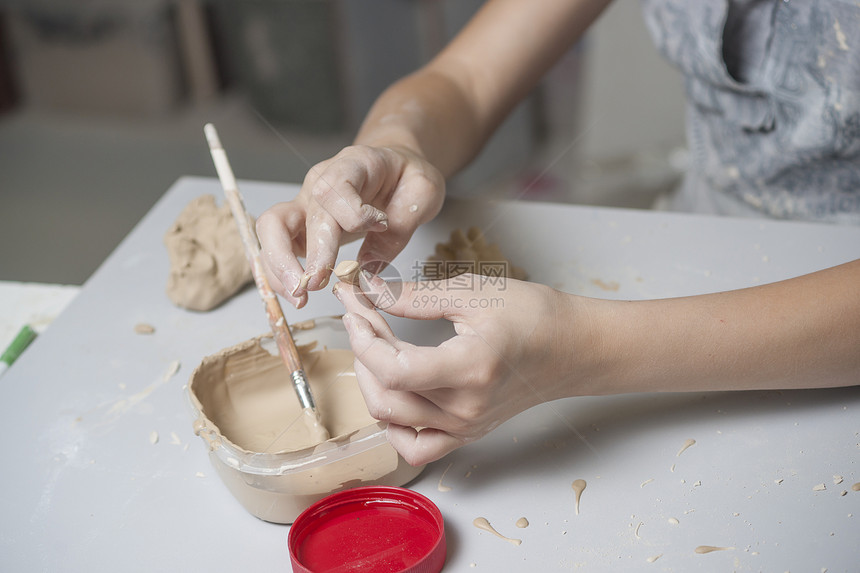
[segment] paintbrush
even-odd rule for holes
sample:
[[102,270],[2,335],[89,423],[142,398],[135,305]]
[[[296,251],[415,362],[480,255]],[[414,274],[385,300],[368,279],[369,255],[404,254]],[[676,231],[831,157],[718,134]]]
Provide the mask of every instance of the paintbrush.
[[321,422],[299,354],[278,300],[265,275],[260,256],[260,248],[258,239],[252,229],[251,219],[246,210],[232,169],[215,127],[211,123],[204,125],[204,131],[221,184],[239,231],[258,291],[265,305],[268,319],[281,356],[288,371],[296,393],[307,419],[309,429],[316,434],[321,442],[330,437]]

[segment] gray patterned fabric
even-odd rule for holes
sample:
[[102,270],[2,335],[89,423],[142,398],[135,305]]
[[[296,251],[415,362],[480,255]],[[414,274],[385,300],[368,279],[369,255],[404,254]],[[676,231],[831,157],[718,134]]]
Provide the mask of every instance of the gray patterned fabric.
[[860,3],[849,0],[642,0],[644,18],[660,52],[683,71],[688,98],[687,127],[691,168],[675,201],[676,208],[705,212],[860,224]]

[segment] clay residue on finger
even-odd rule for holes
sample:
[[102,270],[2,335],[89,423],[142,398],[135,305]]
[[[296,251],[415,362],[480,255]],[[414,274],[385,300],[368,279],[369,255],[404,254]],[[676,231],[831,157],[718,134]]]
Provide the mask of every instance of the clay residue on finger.
[[359,279],[358,278],[360,270],[360,264],[356,261],[350,260],[346,260],[341,262],[332,270],[339,280],[354,285],[358,284]]
[[164,236],[164,241],[170,262],[170,268],[166,290],[168,298],[177,306],[198,311],[206,311],[216,307],[236,293],[253,279],[241,239],[228,204],[217,207],[214,195],[202,195],[188,204]]
[[290,294],[291,296],[296,297],[297,293],[301,290],[306,290],[311,277],[311,272],[305,272],[293,290]]
[[476,227],[472,227],[465,233],[460,229],[453,230],[448,243],[438,243],[435,248],[435,253],[428,258],[424,265],[424,276],[432,280],[451,278],[466,273],[526,280],[528,275],[523,269],[513,265],[501,252],[496,244],[491,244],[487,242],[481,230]]

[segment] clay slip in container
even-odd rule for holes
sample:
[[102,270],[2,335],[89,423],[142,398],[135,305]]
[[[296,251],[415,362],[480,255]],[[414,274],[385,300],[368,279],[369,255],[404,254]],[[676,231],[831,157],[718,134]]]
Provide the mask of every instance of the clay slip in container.
[[210,461],[227,488],[250,513],[263,520],[279,523],[292,523],[298,515],[313,503],[334,492],[368,485],[401,486],[418,476],[424,468],[409,466],[387,442],[384,425],[370,417],[353,376],[314,376],[315,360],[330,350],[337,352],[341,361],[349,364],[352,357],[343,355],[349,347],[347,335],[339,318],[327,317],[310,321],[314,327],[293,331],[298,346],[315,344],[312,351],[303,354],[303,364],[309,375],[317,406],[333,438],[320,444],[292,451],[287,437],[301,424],[301,410],[271,335],[254,338],[205,358],[192,374],[187,389],[196,431],[209,449]]

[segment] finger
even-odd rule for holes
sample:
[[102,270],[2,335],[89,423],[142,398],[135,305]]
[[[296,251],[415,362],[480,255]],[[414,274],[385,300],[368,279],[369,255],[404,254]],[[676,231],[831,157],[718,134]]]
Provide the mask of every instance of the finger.
[[472,336],[458,336],[436,347],[419,347],[397,339],[387,340],[375,331],[368,320],[356,313],[346,313],[343,319],[356,359],[371,371],[382,386],[390,390],[407,390],[419,392],[441,388],[451,388],[467,385],[476,377],[470,370],[474,363],[477,349]]
[[360,361],[355,361],[355,367],[356,377],[370,415],[377,420],[404,425],[423,427],[447,427],[449,422],[449,416],[431,401],[415,393],[406,391],[392,391],[383,387],[376,378]]
[[[444,178],[427,176],[423,169],[410,176],[404,177],[392,194],[386,209],[389,221],[388,230],[383,233],[368,233],[359,251],[357,259],[362,267],[378,273],[400,253],[419,226],[433,219],[441,209],[444,198]],[[382,263],[374,267],[373,263]]]
[[380,315],[358,287],[345,283],[337,283],[333,289],[335,295],[344,305],[347,312],[361,317],[369,323],[373,331],[380,337],[393,344],[398,340],[382,315]]
[[430,428],[424,428],[419,431],[414,428],[390,423],[387,430],[387,435],[389,442],[408,463],[413,466],[420,466],[438,459],[468,442],[464,439],[456,437],[438,429]]
[[316,171],[315,178],[310,185],[311,194],[316,202],[331,215],[346,232],[355,233],[373,230],[381,231],[388,228],[388,218],[386,213],[370,204],[374,197],[379,193],[392,169],[381,152],[368,148],[352,147],[343,151],[323,168]]
[[404,228],[396,228],[390,227],[384,232],[371,232],[366,235],[357,255],[356,259],[362,268],[374,273],[380,273],[404,248],[415,231],[417,225]]
[[256,233],[261,246],[261,259],[268,272],[272,288],[281,295],[286,295],[292,292],[299,282],[304,270],[298,259],[296,249],[304,244],[305,229],[303,207],[294,202],[277,204],[261,214],[256,223]]
[[[281,292],[282,284],[279,278],[273,274],[268,266],[263,263],[263,269],[266,279],[271,287],[286,300],[296,308],[299,309],[303,307],[307,302],[307,293],[300,296],[294,296],[288,292]],[[277,284],[279,288],[275,288]]]
[[399,294],[394,301],[383,308],[386,313],[399,317],[423,320],[429,320],[446,319],[455,321],[463,318],[468,311],[470,305],[466,297],[475,296],[474,290],[464,290],[460,288],[451,288],[450,279],[438,281],[423,281],[419,282],[407,281],[400,283]]
[[340,227],[331,215],[318,208],[315,213],[309,216],[307,223],[307,253],[305,271],[296,294],[309,290],[318,290],[326,286],[335,263],[342,233]]

